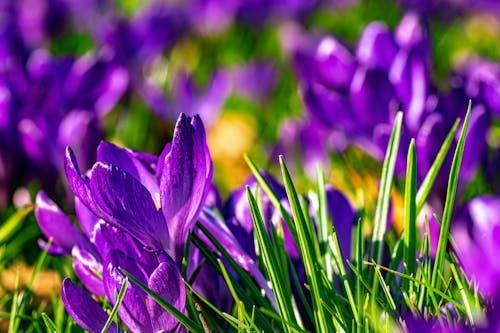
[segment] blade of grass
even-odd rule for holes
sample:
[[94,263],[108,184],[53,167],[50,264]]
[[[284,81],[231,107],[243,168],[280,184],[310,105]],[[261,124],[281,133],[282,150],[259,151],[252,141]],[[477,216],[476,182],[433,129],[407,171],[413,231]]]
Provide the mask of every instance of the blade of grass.
[[313,309],[315,316],[315,325],[317,330],[323,332],[329,332],[334,330],[331,325],[332,321],[324,310],[321,302],[322,296],[322,292],[325,288],[321,283],[321,278],[318,274],[316,264],[321,265],[313,255],[314,251],[314,246],[309,238],[307,223],[303,215],[298,196],[285,163],[282,155],[279,159],[285,187],[288,198],[296,224],[298,245],[303,259],[307,278],[311,289],[311,294]]
[[[217,240],[203,224],[197,222],[197,226],[200,230],[208,239],[228,262],[231,267],[241,279],[243,284],[250,292],[257,304],[264,307],[273,306],[275,303],[268,298],[274,298],[274,295],[267,295],[267,297],[262,296],[261,292],[253,277],[248,272],[244,270],[221,244]],[[198,248],[204,252],[205,257],[209,258],[213,257],[206,247],[203,241],[196,235],[194,235],[193,240]],[[211,260],[212,267],[218,268],[217,262]]]
[[381,285],[385,296],[386,296],[387,302],[392,313],[396,313],[397,312],[396,305],[393,299],[388,286],[386,284],[381,273],[379,268],[376,265],[375,268],[376,274]]
[[328,242],[328,236],[333,224],[329,221],[328,217],[327,202],[326,195],[324,174],[322,169],[321,164],[317,163],[317,184],[318,206],[318,211],[317,215],[319,218],[317,219],[318,227],[318,237],[322,250],[321,252],[324,253],[322,263],[329,280],[333,282],[333,277],[334,273],[332,263],[331,253],[326,246]]
[[238,330],[241,326],[242,327],[246,329],[249,329],[249,327],[238,319],[233,316],[221,311],[209,301],[193,288],[189,283],[185,283],[186,287],[197,297],[206,305],[213,311],[225,320],[233,327]]
[[1,225],[0,230],[0,245],[4,244],[22,227],[23,223],[22,223],[26,217],[33,209],[33,205],[27,205],[20,208]]
[[[364,217],[360,216],[356,225],[356,247],[355,251],[356,255],[355,260],[356,266],[358,271],[362,274],[363,268],[364,238],[363,231],[363,218]],[[363,331],[363,311],[364,293],[364,289],[360,277],[355,273],[356,282],[357,302],[357,332],[360,333]]]
[[457,119],[442,145],[434,162],[428,171],[418,190],[416,200],[417,198],[417,205],[416,210],[418,215],[422,208],[431,190],[439,171],[444,163],[446,156],[453,142],[460,123],[460,119]]
[[14,330],[16,333],[19,329],[20,321],[18,320],[19,315],[23,315],[26,304],[28,300],[32,295],[32,288],[36,278],[41,270],[47,256],[48,250],[52,243],[52,239],[50,238],[36,263],[30,279],[28,283],[20,301],[19,309],[18,310],[18,314],[14,323]]
[[[381,263],[383,254],[384,242],[384,236],[386,232],[392,184],[401,135],[402,121],[402,113],[398,112],[395,119],[393,128],[382,168],[382,172],[375,214],[371,248],[371,258],[377,263]],[[378,280],[373,271],[371,271],[369,280],[372,281],[372,293],[374,296],[371,300],[371,307],[372,317],[376,316],[375,296],[378,289]]]
[[47,332],[56,333],[58,332],[57,328],[55,324],[45,312],[44,312],[40,314],[46,327]]
[[[248,304],[260,306],[258,308],[271,308],[275,309],[274,304],[271,304],[268,299],[261,294],[260,290],[256,285],[252,277],[244,270],[240,266],[228,253],[207,229],[200,223],[196,224],[204,234],[221,253],[222,257],[226,260],[242,282],[233,282],[233,287],[240,297],[245,299]],[[198,235],[193,234],[192,240],[194,245],[200,250],[211,265],[217,271],[219,275],[222,275],[217,259],[205,243],[200,239]],[[271,325],[258,309],[255,313],[255,320],[258,321],[258,326],[263,331],[268,332],[273,330]]]
[[[404,253],[405,273],[414,277],[416,262],[416,244],[417,240],[416,229],[416,169],[415,142],[414,139],[412,139],[410,145],[408,153],[405,187],[405,195],[404,199],[405,203],[404,220],[405,218],[404,235]],[[412,285],[408,280],[404,280],[403,289],[407,291],[411,297],[413,294],[412,289]]]
[[465,311],[468,320],[471,325],[474,326],[474,320],[470,303],[466,293],[464,285],[460,276],[458,272],[458,269],[455,263],[450,263],[450,267],[454,278],[457,284],[458,290],[460,293],[466,311]]
[[384,235],[386,230],[390,200],[390,195],[397,156],[401,134],[402,120],[402,113],[398,112],[396,116],[393,129],[382,168],[382,173],[379,194],[376,207],[373,232],[371,254],[376,263],[380,263],[382,259]]
[[125,278],[125,279],[119,292],[115,305],[112,309],[106,322],[105,325],[101,331],[101,333],[103,333],[107,332],[110,327],[115,319],[117,315],[119,309],[123,301],[128,285],[128,278]]
[[296,229],[291,217],[288,212],[281,203],[280,200],[274,192],[271,187],[263,176],[262,176],[257,167],[251,159],[247,155],[243,155],[246,162],[253,174],[256,178],[259,184],[268,196],[270,200],[274,207],[278,210],[285,221],[290,230],[292,236],[296,243],[298,243]]
[[471,108],[471,103],[469,100],[469,105],[458,143],[454,155],[450,173],[446,197],[442,221],[440,230],[440,234],[434,267],[433,267],[431,284],[435,289],[439,289],[440,283],[440,279],[437,277],[443,268],[445,255],[449,236],[449,231],[453,209],[455,198],[461,164],[470,116]]
[[9,322],[8,331],[10,333],[18,332],[15,329],[15,324],[19,306],[19,299],[20,277],[20,266],[18,266],[16,272],[16,279],[14,293],[12,299],[12,303]]
[[278,260],[275,256],[270,240],[265,227],[264,222],[257,203],[249,187],[247,185],[246,191],[254,225],[254,234],[258,241],[265,267],[269,276],[273,291],[274,291],[279,310],[280,316],[283,319],[283,328],[285,332],[291,332],[289,326],[284,323],[287,322],[296,325],[297,323],[291,301],[290,297],[291,293],[291,289],[289,283],[291,279],[287,279],[287,274],[281,270]]

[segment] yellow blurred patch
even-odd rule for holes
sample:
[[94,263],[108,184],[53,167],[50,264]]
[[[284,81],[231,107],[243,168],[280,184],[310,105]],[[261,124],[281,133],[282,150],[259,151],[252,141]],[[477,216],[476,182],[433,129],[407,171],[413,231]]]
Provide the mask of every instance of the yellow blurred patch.
[[[363,205],[365,212],[365,226],[368,227],[364,230],[366,235],[370,234],[378,196],[379,186],[379,181],[381,173],[381,163],[362,150],[356,147],[349,147],[343,154],[334,159],[331,172],[330,179],[331,184],[342,191],[354,205],[360,195],[363,199]],[[391,193],[393,216],[393,227],[399,235],[402,231],[404,226],[404,199],[397,189],[393,186]]]
[[224,193],[241,185],[248,175],[249,170],[243,158],[244,154],[250,152],[254,145],[256,139],[255,124],[254,119],[247,115],[234,113],[224,113],[213,127],[208,132],[207,139],[211,154],[214,164],[215,178]]
[[[43,270],[39,272],[35,278],[32,288],[33,293],[37,296],[45,298],[50,298],[52,294],[59,295],[61,288],[61,278],[57,272],[52,270]],[[25,288],[29,283],[32,277],[34,271],[34,267],[26,265],[25,263],[17,263],[5,270],[4,270],[0,276],[1,283],[3,288],[11,292],[15,290],[17,270],[18,265],[20,269],[20,287]]]

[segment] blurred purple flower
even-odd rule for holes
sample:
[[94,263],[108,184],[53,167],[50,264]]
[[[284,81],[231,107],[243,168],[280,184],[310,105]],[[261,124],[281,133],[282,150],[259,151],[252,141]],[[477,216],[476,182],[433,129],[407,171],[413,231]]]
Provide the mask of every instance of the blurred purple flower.
[[459,251],[458,255],[465,272],[478,287],[482,294],[490,298],[494,298],[499,296],[500,288],[500,266],[496,258],[500,241],[500,218],[498,214],[500,207],[500,198],[492,196],[475,197],[468,203],[466,208],[471,222],[471,231],[467,230],[467,224],[459,224],[453,231],[453,235]]
[[0,114],[2,119],[0,123],[0,160],[3,166],[0,175],[0,182],[4,194],[10,192],[12,186],[21,183],[27,183],[34,179],[41,181],[45,189],[51,194],[61,186],[61,177],[64,165],[64,148],[70,144],[80,153],[82,165],[88,168],[95,159],[95,150],[102,137],[101,119],[115,106],[124,93],[128,79],[125,72],[100,55],[88,54],[76,59],[69,56],[54,58],[45,50],[39,49],[30,53],[25,62],[16,54],[11,54],[12,58],[0,72]]
[[[303,144],[304,156],[314,156],[314,162],[327,160],[328,152],[334,150],[342,150],[346,143],[359,146],[378,159],[383,159],[392,128],[391,122],[397,110],[402,110],[404,115],[402,136],[396,167],[397,174],[403,174],[406,163],[406,154],[411,136],[416,139],[418,150],[417,156],[418,176],[421,181],[425,175],[456,118],[465,116],[468,99],[473,98],[473,108],[467,146],[460,177],[461,191],[470,182],[485,159],[487,151],[486,133],[491,123],[491,116],[494,110],[496,70],[494,66],[472,66],[453,75],[450,80],[451,90],[445,94],[439,92],[430,79],[432,62],[428,32],[422,18],[414,12],[404,16],[393,34],[384,24],[376,22],[367,25],[363,31],[354,54],[331,36],[306,35],[295,27],[287,27],[282,34],[283,41],[293,60],[298,77],[302,98],[308,112],[309,121],[296,133],[297,137],[307,137],[309,133],[313,133],[315,145]],[[437,193],[445,193],[447,176],[441,171]],[[340,145],[329,144],[332,135],[342,140]],[[317,142],[322,143],[323,147],[317,151]],[[310,164],[311,158],[307,157],[305,162]]]
[[192,78],[186,74],[181,73],[177,76],[172,89],[172,99],[170,103],[176,117],[183,112],[190,116],[199,115],[206,127],[210,128],[218,119],[223,106],[231,91],[231,84],[229,76],[227,72],[223,70],[218,70],[212,77],[207,87],[202,92],[198,91]]

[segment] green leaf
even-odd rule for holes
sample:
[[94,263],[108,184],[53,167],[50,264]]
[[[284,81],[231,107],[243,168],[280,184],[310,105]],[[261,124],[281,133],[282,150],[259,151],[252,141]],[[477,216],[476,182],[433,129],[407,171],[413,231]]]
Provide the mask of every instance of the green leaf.
[[449,177],[447,192],[440,232],[434,267],[433,267],[431,284],[435,289],[439,289],[440,283],[439,274],[442,272],[447,245],[449,237],[450,226],[456,192],[461,164],[471,111],[471,103],[469,100],[469,105],[458,143],[454,155]]
[[[318,258],[315,255],[314,245],[311,240],[309,231],[313,227],[307,225],[307,220],[303,215],[303,211],[296,191],[282,155],[279,159],[285,187],[292,212],[295,220],[295,224],[289,226],[289,228],[296,227],[298,244],[301,253],[308,282],[311,289],[311,295],[313,308],[313,312],[315,316],[315,325],[317,330],[323,332],[329,332],[333,331],[332,322],[331,318],[322,306],[323,291],[327,289],[323,284],[318,269],[321,265]],[[290,220],[286,223],[292,223]]]
[[[417,238],[416,231],[416,177],[417,179],[416,169],[415,142],[412,138],[408,152],[405,191],[405,209],[404,246],[404,253],[405,273],[409,275],[415,275]],[[412,295],[411,284],[405,283],[404,290]],[[403,281],[407,282],[409,281],[405,280]]]
[[386,230],[390,200],[390,196],[394,172],[401,134],[402,120],[402,113],[398,112],[395,119],[394,126],[390,139],[383,165],[382,170],[381,182],[380,187],[375,214],[374,225],[372,240],[372,257],[377,263],[381,263],[382,259],[384,237]]
[[116,301],[115,305],[112,309],[107,321],[106,321],[105,325],[101,331],[101,333],[106,333],[109,328],[113,322],[113,321],[116,317],[119,309],[123,301],[128,285],[128,278],[126,278],[123,283],[117,298]]
[[42,314],[41,312],[41,316],[48,332],[54,333],[58,333],[57,327],[56,325],[44,311]]
[[447,154],[453,142],[460,123],[460,119],[457,119],[442,145],[436,157],[434,162],[431,167],[427,173],[418,190],[417,195],[417,215],[421,210],[431,190],[440,169],[445,160]]
[[18,265],[16,272],[16,279],[14,293],[12,299],[12,303],[9,322],[8,331],[9,333],[13,333],[17,331],[15,328],[16,326],[16,318],[18,314],[18,310],[20,306],[19,301],[20,276],[20,268]]
[[26,217],[33,209],[33,205],[27,205],[18,209],[13,215],[9,217],[9,219],[2,224],[0,228],[0,245],[4,244],[22,227],[22,223]]
[[290,280],[287,273],[281,270],[276,257],[265,227],[265,225],[257,203],[249,187],[247,185],[246,191],[254,225],[255,236],[258,242],[262,257],[264,261],[264,265],[267,271],[273,290],[275,294],[280,314],[283,319],[282,323],[285,332],[291,332],[290,327],[284,323],[287,322],[296,325],[297,323],[294,313],[290,297],[291,293]]

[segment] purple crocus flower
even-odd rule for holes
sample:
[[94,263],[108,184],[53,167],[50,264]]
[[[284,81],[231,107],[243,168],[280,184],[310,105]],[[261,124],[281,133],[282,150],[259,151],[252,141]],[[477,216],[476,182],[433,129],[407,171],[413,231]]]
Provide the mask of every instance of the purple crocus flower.
[[[62,298],[68,312],[78,325],[89,332],[100,332],[105,325],[108,319],[108,315],[94,299],[84,290],[75,284],[68,278],[63,281],[62,292]],[[118,332],[118,326],[113,322],[108,331],[109,332]]]
[[496,258],[498,251],[498,247],[500,236],[500,220],[498,216],[498,209],[500,209],[500,198],[492,196],[483,196],[472,199],[468,204],[466,208],[470,217],[472,227],[470,233],[467,229],[466,224],[459,224],[452,233],[459,251],[458,255],[466,273],[478,287],[482,294],[490,298],[498,297],[500,290],[499,278],[500,276],[500,267]]
[[97,162],[88,175],[82,175],[71,149],[67,149],[66,162],[66,170],[70,186],[78,197],[94,214],[131,234],[152,250],[164,250],[179,263],[182,256],[182,250],[188,232],[196,221],[197,216],[201,209],[210,187],[212,172],[210,156],[205,140],[205,133],[200,119],[197,115],[192,119],[182,114],[177,123],[172,143],[166,147],[157,166],[156,175],[151,175],[145,167],[133,157],[132,153],[105,142],[100,144],[97,155]]
[[[308,112],[308,119],[296,133],[297,137],[311,137],[313,142],[320,142],[323,149],[316,149],[317,145],[303,145],[304,156],[312,156],[306,162],[328,161],[328,151],[341,151],[348,144],[358,146],[382,161],[388,143],[392,127],[392,121],[397,110],[403,110],[403,128],[396,166],[397,174],[402,175],[405,169],[407,148],[412,136],[417,140],[418,178],[422,180],[433,161],[438,150],[457,117],[464,117],[469,98],[474,98],[467,148],[460,177],[460,192],[471,181],[488,154],[485,136],[495,110],[489,106],[494,98],[483,98],[483,91],[488,91],[490,96],[494,96],[495,69],[492,65],[489,69],[475,67],[475,78],[466,70],[453,75],[450,81],[451,90],[445,94],[440,92],[430,80],[432,64],[429,39],[425,22],[417,13],[407,13],[393,34],[383,23],[374,22],[366,26],[356,47],[356,52],[352,53],[337,40],[330,36],[306,35],[296,28],[289,28],[283,32],[284,43],[290,51],[298,75],[302,98]],[[443,171],[438,182],[437,194],[445,194],[447,178]],[[330,143],[339,139],[342,144],[336,145]],[[443,168],[449,167],[451,160]]]
[[[185,288],[179,270],[188,234],[198,219],[217,239],[237,261],[240,265],[252,275],[274,305],[274,296],[254,261],[247,255],[225,224],[204,205],[209,192],[213,192],[211,181],[211,160],[205,140],[205,133],[199,117],[190,118],[181,113],[174,134],[173,142],[166,146],[160,157],[117,147],[104,141],[98,147],[96,164],[85,174],[81,174],[71,149],[67,149],[66,168],[69,183],[76,196],[76,212],[83,234],[79,231],[49,198],[42,191],[37,198],[36,215],[43,233],[53,241],[49,251],[61,255],[72,255],[75,272],[87,289],[96,296],[105,297],[114,305],[116,293],[121,289],[125,277],[119,268],[126,270],[181,311],[185,308]],[[129,286],[119,312],[121,320],[132,331],[146,332],[172,329],[179,323],[134,284]],[[230,310],[231,300],[227,287],[221,278],[209,267],[201,267],[194,284],[195,288],[225,309]],[[65,304],[68,311],[82,327],[96,327],[85,321],[88,313],[74,305],[78,302],[88,302],[82,290],[74,291],[68,281],[64,288],[71,288],[73,297],[66,297]],[[189,252],[187,276],[192,275],[203,261],[198,249]],[[216,277],[220,287],[217,293],[212,292]]]
[[[97,218],[82,205],[77,205],[77,215],[84,229],[93,226],[90,236],[82,234],[48,197],[41,191],[37,196],[36,209],[36,216],[43,233],[54,241],[49,249],[53,254],[57,249],[62,255],[72,254],[74,270],[86,288],[94,295],[107,298],[111,304],[115,304],[115,297],[121,288],[125,277],[119,268],[123,268],[182,312],[185,306],[185,288],[176,264],[166,255],[144,251],[139,243],[127,234]],[[137,286],[130,283],[119,311],[120,319],[133,332],[151,332],[159,330],[172,330],[177,324],[177,320]],[[63,301],[68,312],[80,326],[92,332],[100,332],[106,321],[107,317],[98,304],[83,290],[67,279],[63,283]]]
[[153,1],[140,9],[138,13],[129,20],[115,15],[100,30],[95,38],[102,47],[104,52],[110,56],[113,62],[125,70],[129,78],[128,91],[139,95],[148,107],[161,119],[168,119],[169,111],[168,103],[161,89],[147,78],[145,74],[151,66],[154,60],[161,56],[163,52],[172,48],[174,44],[185,33],[187,20],[185,11],[182,6],[160,1]]
[[[253,222],[247,198],[246,190],[246,186],[255,187],[257,181],[252,174],[245,182],[241,188],[232,192],[225,205],[225,217],[229,227],[232,232],[238,239],[240,243],[253,258],[256,259],[254,244],[253,226]],[[262,210],[263,218],[266,224],[266,228],[271,228],[271,223],[277,223],[279,214],[275,209],[267,195],[261,191]],[[284,234],[285,248],[292,259],[298,259],[299,255],[298,248],[294,241],[286,224],[281,220]],[[279,199],[283,202],[284,206],[287,206],[286,197],[286,192],[283,186],[277,182],[274,178],[263,171],[263,175]]]
[[45,50],[39,49],[24,56],[10,52],[5,58],[5,64],[0,71],[0,89],[1,93],[0,112],[1,117],[0,126],[0,160],[3,166],[0,175],[0,181],[4,195],[10,193],[12,186],[25,184],[35,179],[40,181],[49,194],[54,194],[64,184],[61,177],[64,166],[64,148],[70,144],[80,153],[82,166],[89,167],[95,158],[95,150],[102,137],[101,119],[114,107],[125,91],[128,79],[125,73],[102,55],[88,54],[78,58],[67,56],[54,58]]
[[223,106],[231,91],[231,84],[229,76],[227,72],[223,70],[218,70],[212,77],[209,83],[202,92],[199,92],[192,78],[185,73],[181,73],[177,75],[172,91],[172,98],[170,105],[176,117],[181,113],[189,110],[188,116],[193,116],[198,113],[206,126],[209,127],[215,123],[219,116]]

